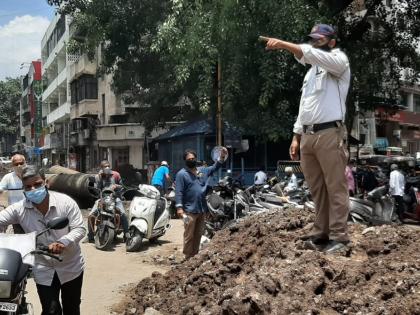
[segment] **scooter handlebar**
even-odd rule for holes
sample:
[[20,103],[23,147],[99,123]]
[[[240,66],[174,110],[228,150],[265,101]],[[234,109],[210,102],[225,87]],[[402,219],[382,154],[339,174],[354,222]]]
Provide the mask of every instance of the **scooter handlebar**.
[[43,245],[38,247],[40,249],[37,249],[31,252],[33,254],[42,255],[50,257],[55,259],[61,262],[63,261],[62,257],[52,254],[48,252],[48,246]]

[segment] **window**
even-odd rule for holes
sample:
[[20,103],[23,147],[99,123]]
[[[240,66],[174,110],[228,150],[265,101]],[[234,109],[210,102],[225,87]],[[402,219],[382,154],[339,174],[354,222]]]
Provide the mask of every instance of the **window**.
[[419,113],[420,113],[420,95],[416,94],[413,94],[413,106],[414,112]]
[[72,81],[70,85],[71,91],[71,104],[76,104],[81,101],[87,99],[98,99],[98,89],[97,78],[91,75],[82,75],[79,79]]

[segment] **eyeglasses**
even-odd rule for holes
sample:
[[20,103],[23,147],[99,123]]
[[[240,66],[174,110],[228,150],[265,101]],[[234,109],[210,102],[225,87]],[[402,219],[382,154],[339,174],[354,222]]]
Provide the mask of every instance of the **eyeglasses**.
[[25,165],[25,162],[15,162],[14,161],[13,166],[16,166]]

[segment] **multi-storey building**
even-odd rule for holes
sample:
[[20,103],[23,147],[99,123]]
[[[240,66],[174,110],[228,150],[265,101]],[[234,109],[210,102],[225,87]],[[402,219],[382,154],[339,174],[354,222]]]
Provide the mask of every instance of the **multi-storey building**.
[[68,55],[66,49],[69,37],[69,28],[70,18],[63,15],[56,15],[50,24],[42,40],[41,47],[42,65],[43,63],[42,74],[43,86],[44,90],[42,96],[43,108],[42,106],[43,119],[42,121],[45,132],[44,155],[49,158],[52,163],[68,164],[68,159],[70,126],[70,97],[68,75]]
[[42,105],[41,101],[42,93],[41,70],[41,60],[30,62],[28,73],[22,77],[22,92],[20,104],[20,139],[20,145],[14,148],[18,151],[24,151],[30,160],[36,158],[36,155],[40,155],[40,148],[42,148],[44,144],[44,137],[42,127]]

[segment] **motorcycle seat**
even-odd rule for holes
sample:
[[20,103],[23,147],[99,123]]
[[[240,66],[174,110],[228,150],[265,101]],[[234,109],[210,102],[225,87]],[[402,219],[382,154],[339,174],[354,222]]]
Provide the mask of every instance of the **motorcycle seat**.
[[370,207],[375,208],[375,203],[371,201],[363,199],[356,198],[352,197],[349,197],[350,201],[356,202]]

